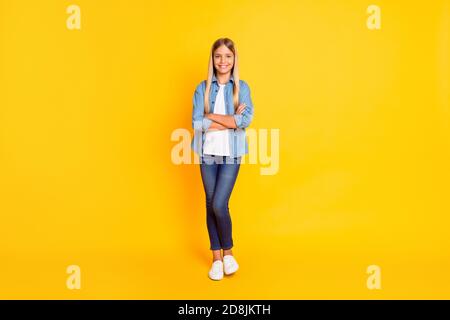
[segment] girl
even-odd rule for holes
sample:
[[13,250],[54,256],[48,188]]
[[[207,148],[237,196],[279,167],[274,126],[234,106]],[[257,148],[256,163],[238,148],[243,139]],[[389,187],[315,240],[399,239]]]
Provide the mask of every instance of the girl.
[[192,125],[194,129],[194,135],[191,145],[192,149],[200,156],[200,170],[206,198],[207,226],[213,259],[212,265],[208,274],[212,280],[221,280],[225,274],[230,275],[237,271],[239,266],[232,252],[233,243],[232,232],[232,224],[228,204],[239,170],[242,156],[248,153],[248,144],[246,139],[245,130],[251,122],[253,117],[253,107],[248,84],[244,81],[239,79],[237,50],[233,41],[227,38],[220,38],[214,42],[210,53],[207,80],[201,82],[196,88],[193,99]]

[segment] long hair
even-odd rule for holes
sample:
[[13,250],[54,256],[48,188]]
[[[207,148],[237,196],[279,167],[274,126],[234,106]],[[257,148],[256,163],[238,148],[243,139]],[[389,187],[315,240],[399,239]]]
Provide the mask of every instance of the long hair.
[[213,74],[217,73],[216,72],[213,60],[213,56],[216,49],[223,45],[225,45],[229,50],[233,52],[234,56],[234,63],[231,72],[233,76],[234,80],[233,91],[233,103],[235,111],[239,104],[239,92],[240,88],[239,83],[238,55],[236,47],[234,43],[231,39],[227,38],[220,38],[213,43],[210,53],[206,86],[204,97],[205,113],[209,113],[210,108],[209,103],[209,98],[211,87]]

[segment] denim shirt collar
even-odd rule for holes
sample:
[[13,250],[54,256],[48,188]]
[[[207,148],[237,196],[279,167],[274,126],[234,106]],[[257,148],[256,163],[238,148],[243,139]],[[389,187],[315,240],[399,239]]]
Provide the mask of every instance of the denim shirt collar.
[[[212,81],[213,82],[217,82],[218,84],[218,80],[215,75],[216,74],[213,74]],[[234,84],[234,78],[232,74],[230,77],[230,82],[233,82]]]

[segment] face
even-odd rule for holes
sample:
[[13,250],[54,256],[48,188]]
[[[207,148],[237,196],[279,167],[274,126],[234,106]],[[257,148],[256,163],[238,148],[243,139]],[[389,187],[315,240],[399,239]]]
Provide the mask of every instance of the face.
[[230,73],[232,68],[234,64],[234,56],[233,52],[224,45],[223,45],[218,48],[215,51],[213,55],[214,66],[215,68],[217,73],[221,74],[225,74]]

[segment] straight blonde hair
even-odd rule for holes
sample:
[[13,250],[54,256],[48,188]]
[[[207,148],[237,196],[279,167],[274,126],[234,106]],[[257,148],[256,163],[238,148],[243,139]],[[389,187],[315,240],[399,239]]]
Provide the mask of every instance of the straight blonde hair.
[[240,89],[239,82],[238,56],[236,47],[234,43],[231,39],[227,38],[220,38],[213,43],[210,53],[207,78],[205,91],[204,98],[205,113],[209,113],[210,108],[209,103],[209,98],[211,87],[213,75],[216,71],[214,66],[213,57],[215,50],[219,48],[220,46],[225,45],[229,50],[233,52],[234,56],[234,63],[231,71],[234,79],[233,90],[233,103],[235,111],[239,104],[239,93]]

